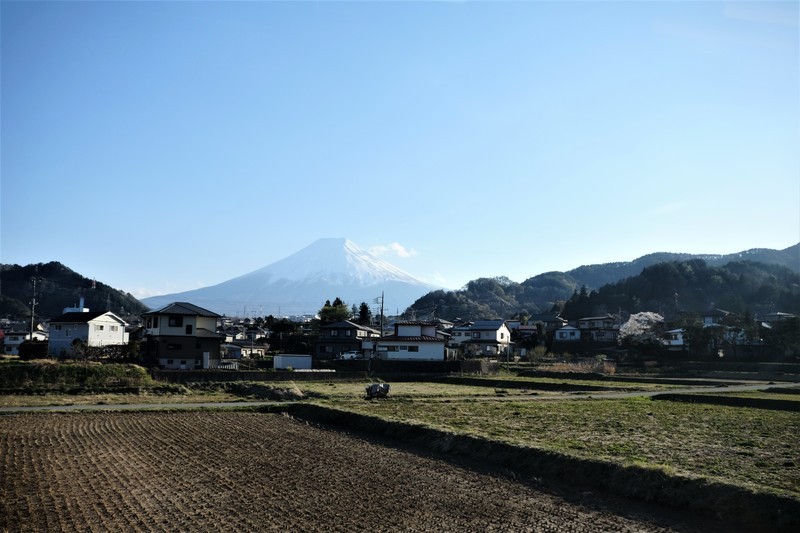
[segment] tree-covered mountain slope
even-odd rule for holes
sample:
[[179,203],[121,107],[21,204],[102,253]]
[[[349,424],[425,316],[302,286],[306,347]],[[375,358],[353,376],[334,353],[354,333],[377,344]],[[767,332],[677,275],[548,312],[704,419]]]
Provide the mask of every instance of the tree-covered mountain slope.
[[56,261],[24,266],[9,264],[0,265],[0,316],[12,318],[30,317],[30,303],[33,298],[33,287],[32,278],[36,279],[36,305],[35,309],[37,317],[51,318],[60,315],[65,307],[73,307],[78,305],[82,296],[86,307],[93,311],[111,311],[121,316],[137,315],[148,310],[145,306],[130,294],[120,291],[100,282],[85,277]]

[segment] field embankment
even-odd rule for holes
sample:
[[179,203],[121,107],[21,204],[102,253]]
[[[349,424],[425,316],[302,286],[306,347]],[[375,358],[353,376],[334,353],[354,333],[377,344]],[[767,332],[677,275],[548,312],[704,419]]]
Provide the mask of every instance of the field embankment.
[[333,406],[301,404],[279,407],[300,418],[335,425],[416,444],[441,453],[464,457],[479,464],[492,464],[516,476],[572,486],[576,490],[600,491],[724,518],[736,517],[737,523],[750,529],[791,531],[800,526],[800,497],[794,440],[800,428],[798,414],[726,407],[709,407],[710,412],[696,406],[642,399],[605,401],[513,402],[476,402],[464,405],[447,402],[399,402],[385,401]]

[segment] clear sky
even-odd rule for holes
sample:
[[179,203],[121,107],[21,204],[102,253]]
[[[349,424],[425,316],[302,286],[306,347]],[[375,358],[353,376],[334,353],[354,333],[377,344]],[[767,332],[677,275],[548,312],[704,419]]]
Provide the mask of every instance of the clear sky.
[[280,260],[322,237],[346,237],[423,280],[456,289],[474,278],[505,275],[517,282],[550,270],[568,270],[584,264],[631,260],[649,252],[728,253],[758,247],[783,249],[800,241],[800,50],[798,2],[191,2],[1,2],[1,263],[61,262],[77,272],[142,297],[213,285]]

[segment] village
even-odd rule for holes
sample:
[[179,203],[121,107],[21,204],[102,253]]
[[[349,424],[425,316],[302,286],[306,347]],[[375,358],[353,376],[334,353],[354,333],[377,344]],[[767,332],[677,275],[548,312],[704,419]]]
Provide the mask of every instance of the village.
[[[332,361],[365,360],[428,363],[481,359],[507,361],[527,360],[544,353],[620,359],[627,357],[631,348],[677,359],[686,358],[689,346],[686,329],[670,327],[657,313],[640,313],[623,322],[618,315],[594,316],[567,321],[556,311],[513,320],[492,319],[463,322],[438,319],[423,321],[396,317],[365,325],[355,317],[325,322],[311,316],[287,318],[271,325],[260,318],[227,317],[188,302],[174,302],[127,321],[113,312],[89,310],[81,299],[77,306],[64,308],[61,315],[45,321],[13,324],[7,319],[2,322],[4,355],[65,359],[126,360],[166,370],[240,369],[254,367],[256,361],[285,352],[293,355],[291,367],[309,369]],[[701,316],[703,332],[715,332],[702,338],[704,353],[724,357],[739,353],[756,354],[766,350],[763,332],[797,316],[787,313],[775,312],[756,319],[749,330],[731,325],[731,313],[714,308]],[[641,324],[631,324],[631,320],[644,317],[652,321],[643,332]],[[280,369],[282,359],[273,359],[274,368]],[[643,337],[650,342],[647,347],[641,341]],[[638,343],[621,342],[627,338]]]

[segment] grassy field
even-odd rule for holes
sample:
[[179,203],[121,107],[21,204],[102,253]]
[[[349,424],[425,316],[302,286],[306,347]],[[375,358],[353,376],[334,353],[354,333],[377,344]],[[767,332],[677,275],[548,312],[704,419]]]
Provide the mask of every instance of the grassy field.
[[[573,399],[538,401],[498,396],[492,387],[479,396],[471,387],[459,397],[457,385],[393,383],[391,398],[379,401],[364,401],[361,384],[339,384],[301,384],[320,393],[328,389],[327,397],[314,401],[337,408],[390,420],[401,421],[578,457],[658,469],[668,474],[695,478],[700,477],[737,485],[756,491],[779,494],[800,500],[800,413],[796,412],[663,401],[637,397],[607,400]],[[750,396],[772,398],[785,395],[795,400],[797,395],[754,392]]]

